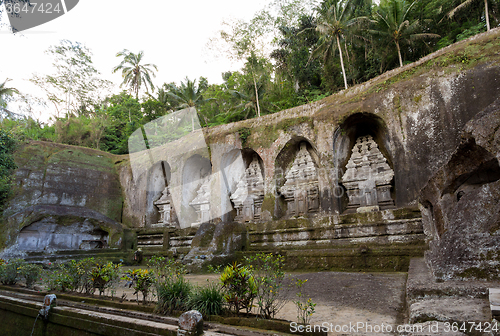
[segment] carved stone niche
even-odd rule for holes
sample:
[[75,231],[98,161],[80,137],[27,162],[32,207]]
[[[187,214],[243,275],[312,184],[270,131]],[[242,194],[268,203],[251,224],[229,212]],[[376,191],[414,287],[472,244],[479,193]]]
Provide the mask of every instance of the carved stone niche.
[[210,222],[210,177],[207,175],[197,191],[197,196],[188,204],[194,207],[197,214],[197,222],[192,224],[192,226],[196,226],[206,222]]
[[352,150],[352,154],[346,166],[347,169],[341,180],[342,184],[346,187],[349,200],[347,212],[362,212],[377,211],[394,206],[394,201],[391,197],[391,182],[394,176],[394,172],[390,167],[371,135],[367,135],[358,138]]
[[243,178],[238,182],[236,190],[230,197],[231,201],[232,201],[237,212],[235,219],[236,221],[241,223],[260,220],[262,203],[264,198],[264,182],[262,173],[257,156],[255,155],[249,166],[245,171]]
[[160,198],[153,203],[159,209],[160,217],[158,223],[152,224],[152,227],[169,227],[176,228],[178,227],[176,214],[172,204],[172,199],[169,186],[166,186],[162,193]]
[[286,181],[280,191],[284,197],[287,204],[287,215],[292,216],[298,216],[319,211],[319,194],[318,173],[311,156],[306,147],[306,143],[301,143],[300,148],[292,165],[285,177]]

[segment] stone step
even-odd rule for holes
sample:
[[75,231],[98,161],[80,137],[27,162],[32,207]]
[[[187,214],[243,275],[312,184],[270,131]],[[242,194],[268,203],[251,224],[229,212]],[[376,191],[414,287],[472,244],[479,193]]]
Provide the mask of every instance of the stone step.
[[[413,235],[413,239],[416,235],[420,235],[420,239],[424,239],[423,227],[420,218],[413,219],[389,221],[382,223],[348,224],[333,225],[325,227],[305,227],[270,230],[261,232],[252,230],[249,234],[251,244],[259,244],[264,245],[269,244],[284,245],[288,244],[295,245],[305,245],[309,242],[315,241],[316,242],[323,241],[327,243],[340,239],[365,238],[383,236],[394,236],[396,241],[404,242],[404,236],[409,235]],[[387,243],[392,243],[390,237]]]
[[327,248],[340,247],[338,248],[362,245],[425,245],[425,234],[419,234],[393,235],[370,236],[354,238],[315,239],[300,239],[300,237],[293,237],[296,239],[292,239],[283,241],[269,241],[251,242],[248,250],[261,250],[284,249],[308,249]]
[[500,288],[489,288],[489,300],[491,313],[493,318],[495,318],[499,319],[500,315]]

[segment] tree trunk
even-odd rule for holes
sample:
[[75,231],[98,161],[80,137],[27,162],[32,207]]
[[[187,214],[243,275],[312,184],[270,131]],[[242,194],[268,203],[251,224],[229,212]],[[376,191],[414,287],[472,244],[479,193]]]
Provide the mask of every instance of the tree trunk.
[[345,87],[346,90],[348,87],[345,71],[345,69],[344,65],[342,52],[340,42],[339,37],[340,36],[336,35],[339,52],[340,55],[341,65],[343,76]]
[[484,0],[485,4],[485,16],[487,27],[487,31],[491,30],[490,29],[489,15],[488,6],[488,1],[486,0]]
[[403,67],[402,56],[401,57],[401,52],[400,48],[399,43],[398,41],[395,41],[397,48],[398,54],[400,65],[400,67]]
[[254,84],[255,93],[256,97],[257,112],[257,116],[259,117],[261,116],[260,111],[260,107],[258,93],[257,86],[255,78],[255,74],[253,73],[252,73]]

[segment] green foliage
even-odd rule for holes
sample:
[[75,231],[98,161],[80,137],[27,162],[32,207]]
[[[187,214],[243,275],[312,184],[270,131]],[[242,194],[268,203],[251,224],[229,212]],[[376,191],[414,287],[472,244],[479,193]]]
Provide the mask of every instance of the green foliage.
[[147,302],[147,298],[151,290],[151,288],[155,281],[154,275],[147,269],[136,269],[134,270],[128,270],[125,275],[122,279],[126,280],[131,281],[136,295],[136,293],[141,292],[143,296],[143,303],[146,304]]
[[185,266],[178,261],[174,260],[170,258],[166,258],[162,256],[152,256],[148,261],[148,267],[150,267],[155,278],[158,283],[164,281],[173,281],[179,278],[184,276],[187,272]]
[[12,192],[12,185],[13,181],[12,174],[17,167],[14,161],[13,153],[16,145],[16,143],[11,133],[0,129],[0,215],[2,210],[2,209]]
[[244,127],[238,130],[239,137],[241,141],[243,146],[245,145],[248,138],[251,134],[251,129]]
[[5,285],[15,285],[18,281],[21,275],[21,268],[26,262],[22,259],[14,259],[6,261],[0,265],[0,282]]
[[303,295],[301,291],[302,286],[307,282],[307,278],[306,280],[297,279],[295,283],[296,287],[300,291],[296,294],[297,300],[294,302],[297,308],[297,318],[299,323],[305,324],[309,324],[311,317],[315,313],[315,309],[316,303],[313,302],[311,298],[309,298],[303,303]]
[[23,141],[34,140],[51,141],[56,142],[57,138],[54,126],[50,126],[46,124],[40,123],[33,119],[29,117],[25,118],[17,119],[12,119],[6,118],[0,121],[0,128],[11,134],[14,139],[19,142]]
[[53,265],[49,263],[49,267],[46,273],[46,278],[45,282],[48,290],[51,291],[59,291],[64,292],[68,290],[72,290],[75,289],[74,284],[74,274],[63,264],[57,265]]
[[250,268],[234,263],[235,264],[226,266],[220,277],[220,280],[222,284],[222,288],[226,291],[224,298],[228,305],[230,310],[237,314],[244,309],[247,313],[251,310],[253,301],[258,293],[258,288],[254,277],[253,276]]
[[38,280],[39,282],[40,276],[42,273],[43,269],[41,265],[25,263],[20,266],[20,274],[22,278],[24,278],[26,285],[27,289],[28,288],[32,289]]
[[276,317],[276,315],[286,302],[287,296],[287,288],[284,283],[285,273],[283,269],[284,267],[284,257],[280,255],[259,253],[251,257],[245,257],[245,261],[250,265],[254,271],[254,277],[257,288],[257,293],[256,298],[259,309],[259,315],[267,319]]
[[184,266],[177,261],[161,256],[152,256],[148,262],[148,266],[152,268],[152,272],[155,278],[158,301],[156,307],[156,311],[163,314],[169,314],[174,311],[184,310],[188,310],[188,299],[192,291],[192,286],[184,277],[186,270]]
[[119,269],[121,266],[121,264],[115,264],[111,262],[106,262],[102,260],[96,259],[90,271],[90,274],[93,288],[98,289],[100,296],[104,294],[105,289],[109,288],[119,277]]
[[99,290],[99,294],[102,295],[106,289],[112,289],[119,279],[119,269],[122,264],[115,264],[91,257],[77,261],[73,260],[63,264],[55,265],[49,264],[48,272],[46,272],[46,282],[48,290],[65,291],[78,291],[87,294],[94,294],[96,288]]
[[113,95],[105,100],[103,113],[109,117],[108,123],[106,125],[101,144],[100,145],[100,149],[116,154],[128,154],[128,137],[142,125],[143,116],[141,110],[141,105],[137,99],[123,91],[119,94]]
[[220,286],[214,283],[211,283],[204,287],[195,287],[192,292],[189,298],[189,304],[188,302],[189,309],[193,309],[197,310],[206,318],[212,315],[219,315],[222,313],[225,300],[224,299],[224,294]]
[[170,314],[174,311],[185,311],[189,309],[188,303],[192,290],[192,285],[180,274],[171,278],[166,278],[157,284],[157,290],[158,302],[155,310],[160,313],[165,314]]
[[77,116],[73,115],[69,115],[63,118],[58,118],[54,124],[54,128],[56,136],[57,142],[65,144],[74,145],[98,149],[100,148],[101,141],[104,135],[105,130],[108,125],[108,115],[95,115],[91,117],[88,117],[84,115]]

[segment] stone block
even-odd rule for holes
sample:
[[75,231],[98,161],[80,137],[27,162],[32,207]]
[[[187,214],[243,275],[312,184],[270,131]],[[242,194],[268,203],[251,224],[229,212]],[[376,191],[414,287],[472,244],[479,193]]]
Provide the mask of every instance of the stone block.
[[179,318],[178,322],[179,326],[177,333],[178,336],[198,336],[203,334],[203,318],[201,313],[195,310],[191,310],[182,314]]

